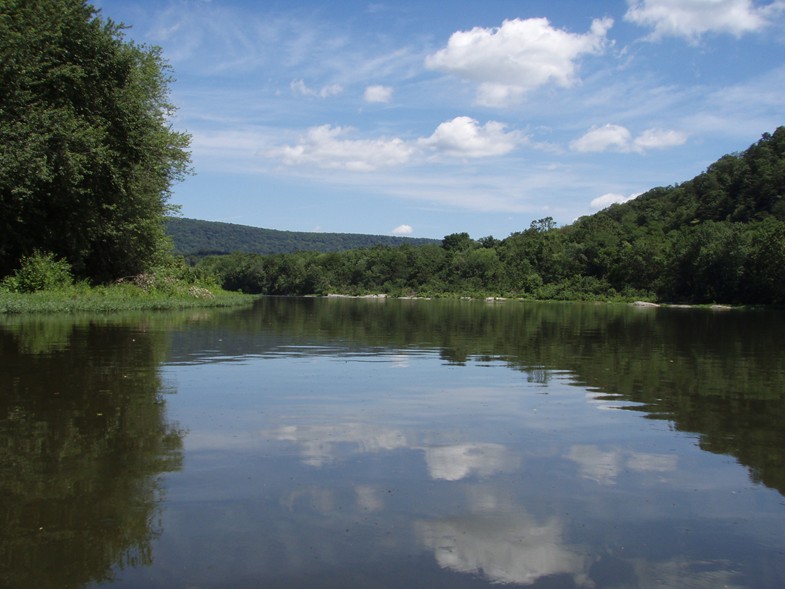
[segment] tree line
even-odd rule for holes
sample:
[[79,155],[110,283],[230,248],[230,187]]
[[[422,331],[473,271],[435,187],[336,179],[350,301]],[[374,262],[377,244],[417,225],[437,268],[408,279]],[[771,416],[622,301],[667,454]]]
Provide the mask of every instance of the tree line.
[[669,302],[753,304],[785,304],[785,127],[780,127],[741,153],[724,156],[692,180],[673,186],[655,188],[627,203],[615,205],[561,228],[549,217],[532,222],[529,228],[500,240],[490,236],[473,240],[466,232],[447,235],[440,244],[392,247],[378,246],[333,253],[310,251],[273,255],[235,254],[204,258],[197,266],[218,276],[226,289],[273,295],[354,294],[383,293],[400,296],[428,296],[451,295],[517,297],[544,299],[645,299]]

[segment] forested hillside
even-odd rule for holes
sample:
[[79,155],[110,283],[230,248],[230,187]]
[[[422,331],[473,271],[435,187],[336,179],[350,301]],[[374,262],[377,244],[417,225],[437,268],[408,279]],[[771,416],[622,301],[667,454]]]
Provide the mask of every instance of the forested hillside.
[[210,254],[226,254],[236,252],[264,254],[289,253],[304,251],[335,252],[378,245],[395,246],[406,244],[419,245],[438,242],[438,240],[377,235],[281,231],[228,223],[205,221],[193,219],[170,217],[167,221],[167,233],[172,238],[177,253],[191,257],[198,257]]
[[613,206],[590,217],[582,218],[571,227],[564,229],[565,239],[580,250],[581,273],[602,279],[615,288],[631,287],[652,290],[662,299],[696,302],[767,303],[785,303],[785,127],[780,127],[772,134],[765,133],[760,140],[742,153],[724,156],[695,178],[676,186],[654,189],[625,204]]
[[692,180],[674,186],[655,188],[627,203],[616,205],[559,229],[550,217],[536,221],[528,228],[500,240],[490,237],[474,240],[466,232],[446,236],[440,245],[362,248],[340,253],[303,252],[289,255],[257,256],[240,254],[204,259],[202,267],[220,276],[226,288],[267,294],[382,293],[397,295],[471,295],[558,299],[620,299],[643,298],[667,302],[757,304],[785,304],[785,127],[781,127],[741,153],[724,156]]

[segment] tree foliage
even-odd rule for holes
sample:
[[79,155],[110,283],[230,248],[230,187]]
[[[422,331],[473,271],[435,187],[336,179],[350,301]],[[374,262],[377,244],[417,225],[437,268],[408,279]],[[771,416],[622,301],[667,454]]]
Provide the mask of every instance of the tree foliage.
[[124,39],[123,26],[101,18],[98,11],[83,0],[5,0],[0,6],[0,266],[0,275],[14,269],[22,257],[39,249],[67,259],[77,275],[100,281],[137,273],[161,257],[166,248],[164,221],[171,184],[188,171],[188,135],[172,130],[169,120],[174,108],[168,100],[169,70],[158,48],[141,46]]
[[398,295],[436,295],[507,296],[553,299],[619,299],[642,298],[671,302],[785,304],[785,127],[779,128],[741,154],[724,156],[696,178],[677,186],[656,188],[627,203],[612,206],[560,229],[550,217],[533,221],[529,228],[500,240],[488,236],[474,241],[466,232],[447,235],[440,245],[363,248],[331,255],[307,252],[273,256],[241,255],[204,259],[203,266],[223,278],[225,288],[268,294],[383,293]]

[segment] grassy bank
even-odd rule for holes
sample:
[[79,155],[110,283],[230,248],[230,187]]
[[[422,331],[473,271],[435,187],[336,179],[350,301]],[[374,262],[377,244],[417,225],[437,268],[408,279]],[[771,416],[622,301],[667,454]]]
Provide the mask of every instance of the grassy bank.
[[138,310],[167,310],[191,308],[236,306],[251,303],[255,297],[238,293],[232,293],[215,288],[211,289],[193,286],[181,290],[169,292],[155,291],[147,291],[134,285],[112,285],[99,287],[77,287],[55,291],[44,291],[29,293],[0,292],[0,314],[19,313],[64,313],[87,312],[108,312]]
[[69,264],[47,253],[37,252],[21,260],[20,268],[0,281],[0,314],[19,313],[55,313],[100,312],[234,306],[251,303],[253,296],[223,290],[212,276],[195,271],[180,261],[175,260],[146,272],[105,285],[91,285],[85,281],[74,281]]

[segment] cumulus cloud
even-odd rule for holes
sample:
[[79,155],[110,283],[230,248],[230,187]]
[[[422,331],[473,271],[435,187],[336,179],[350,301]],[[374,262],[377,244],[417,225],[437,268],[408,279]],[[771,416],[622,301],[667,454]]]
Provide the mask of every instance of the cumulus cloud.
[[606,193],[592,200],[589,207],[596,209],[603,209],[613,204],[620,204],[632,200],[641,194],[637,193],[627,196],[615,193]]
[[338,95],[343,92],[343,88],[341,85],[337,84],[326,85],[319,89],[315,89],[307,86],[303,79],[291,81],[290,87],[293,93],[305,96],[315,96],[325,98]]
[[580,152],[602,152],[606,151],[629,152],[642,152],[652,149],[661,149],[678,146],[684,143],[687,138],[686,134],[675,130],[647,129],[634,139],[628,129],[622,126],[614,124],[607,124],[600,127],[593,127],[581,137],[571,142],[570,146],[572,150]]
[[505,132],[505,124],[495,121],[490,121],[481,126],[476,120],[466,116],[459,116],[449,121],[441,123],[430,137],[421,139],[420,144],[426,147],[451,156],[472,158],[503,155],[513,150],[522,140],[521,134],[515,131]]
[[709,32],[726,33],[738,37],[744,34],[758,31],[770,24],[771,17],[785,8],[785,3],[779,0],[764,6],[754,6],[751,0],[628,0],[629,8],[624,17],[627,21],[653,29],[650,39],[658,39],[665,36],[679,36],[695,42],[702,34]]
[[413,233],[413,227],[407,224],[403,224],[396,227],[391,231],[393,235],[409,235]]
[[364,101],[371,103],[386,103],[390,102],[392,96],[393,90],[391,87],[379,85],[374,85],[366,87],[364,94]]
[[584,55],[601,53],[607,44],[606,35],[613,23],[612,19],[595,19],[588,33],[578,34],[552,27],[546,18],[505,20],[499,28],[476,27],[468,31],[459,31],[452,34],[446,47],[427,57],[425,63],[427,68],[447,72],[478,83],[477,103],[488,106],[502,106],[519,101],[527,92],[548,84],[567,87],[575,83],[579,57]]
[[283,146],[266,151],[266,156],[279,158],[287,165],[304,164],[313,164],[325,169],[343,169],[353,171],[369,171],[384,167],[404,164],[411,158],[414,148],[399,138],[363,139],[351,139],[345,138],[352,130],[328,125],[323,125],[309,129],[296,146]]
[[440,124],[431,136],[407,141],[400,138],[355,139],[349,138],[354,130],[326,125],[310,128],[295,146],[285,145],[264,151],[266,157],[276,158],[288,165],[312,164],[325,169],[343,169],[353,171],[368,171],[407,164],[417,155],[429,154],[465,158],[474,158],[505,155],[525,139],[518,131],[507,131],[503,123],[490,121],[483,125],[468,117],[458,117]]

